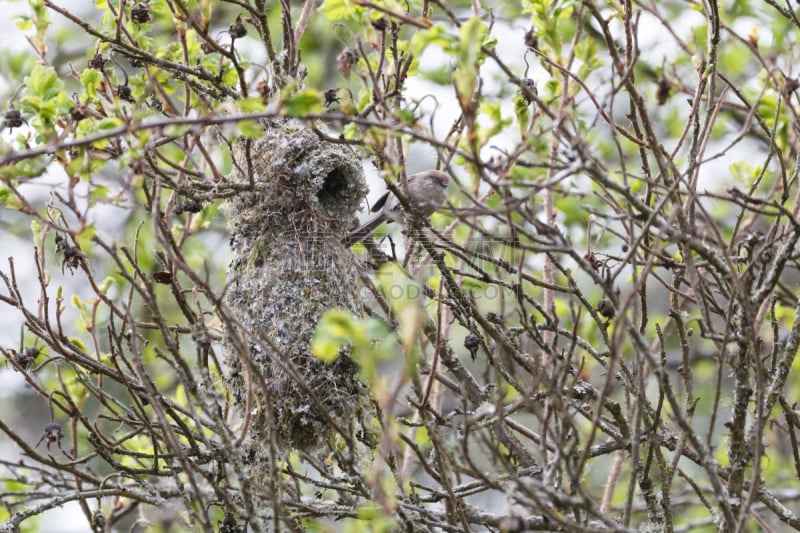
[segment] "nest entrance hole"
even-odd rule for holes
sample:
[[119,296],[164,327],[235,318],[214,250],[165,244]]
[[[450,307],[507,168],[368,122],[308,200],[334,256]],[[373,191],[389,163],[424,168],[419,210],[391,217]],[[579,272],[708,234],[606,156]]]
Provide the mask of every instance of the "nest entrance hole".
[[323,207],[330,208],[340,208],[345,196],[345,192],[349,188],[348,184],[349,172],[339,167],[336,167],[330,171],[323,181],[322,187],[317,194],[317,199]]

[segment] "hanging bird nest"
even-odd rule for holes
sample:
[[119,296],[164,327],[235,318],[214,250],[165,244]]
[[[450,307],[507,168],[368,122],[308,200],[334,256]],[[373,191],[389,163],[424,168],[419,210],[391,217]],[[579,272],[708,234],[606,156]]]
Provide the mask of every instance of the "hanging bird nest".
[[333,365],[321,362],[310,352],[310,342],[322,314],[331,308],[341,308],[360,313],[358,265],[353,255],[341,246],[340,239],[353,224],[355,215],[367,191],[359,156],[347,146],[323,141],[310,129],[298,121],[288,120],[268,123],[261,139],[241,143],[233,155],[237,169],[230,178],[242,190],[229,201],[226,209],[232,232],[233,258],[228,271],[227,302],[241,327],[235,334],[241,343],[228,342],[229,387],[241,410],[250,405],[250,437],[259,441],[271,436],[281,447],[308,450],[321,446],[337,429],[363,435],[357,426],[372,407],[368,391],[358,377],[358,368],[345,350]]

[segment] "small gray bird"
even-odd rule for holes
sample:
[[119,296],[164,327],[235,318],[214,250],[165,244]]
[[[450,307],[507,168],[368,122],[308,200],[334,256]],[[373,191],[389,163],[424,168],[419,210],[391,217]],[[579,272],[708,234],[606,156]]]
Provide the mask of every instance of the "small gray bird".
[[[446,172],[435,170],[429,170],[414,174],[408,178],[406,196],[413,215],[427,217],[434,213],[444,202],[447,196],[449,177]],[[349,246],[364,239],[384,222],[403,221],[405,214],[403,207],[396,196],[387,191],[372,207],[371,211],[377,214],[362,225],[343,238],[342,242],[345,246]]]

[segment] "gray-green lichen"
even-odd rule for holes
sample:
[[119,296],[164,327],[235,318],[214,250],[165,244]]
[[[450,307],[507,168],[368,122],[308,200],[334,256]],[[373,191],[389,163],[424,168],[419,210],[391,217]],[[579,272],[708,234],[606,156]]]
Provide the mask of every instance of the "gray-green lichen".
[[[227,360],[230,371],[229,387],[241,410],[245,408],[248,389],[252,393],[250,435],[256,441],[272,436],[282,448],[315,449],[332,435],[326,415],[339,427],[353,432],[370,404],[368,392],[358,378],[358,368],[346,352],[332,365],[323,364],[310,353],[309,345],[321,315],[330,308],[344,308],[358,313],[361,307],[358,295],[358,266],[355,257],[339,243],[341,238],[354,223],[354,217],[367,191],[360,159],[350,147],[321,141],[314,132],[298,121],[286,120],[267,123],[262,137],[247,144],[243,141],[233,155],[238,169],[229,179],[246,187],[226,204],[226,212],[232,231],[231,244],[234,254],[228,273],[227,302],[246,331],[240,337],[247,340],[246,353],[238,353],[229,342]],[[246,379],[248,360],[262,379]]]

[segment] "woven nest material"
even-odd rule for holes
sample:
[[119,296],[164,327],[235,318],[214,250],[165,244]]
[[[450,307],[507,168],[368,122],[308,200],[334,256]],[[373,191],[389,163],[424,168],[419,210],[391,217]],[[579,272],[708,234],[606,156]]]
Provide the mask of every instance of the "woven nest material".
[[[360,159],[349,147],[321,141],[316,134],[297,121],[286,121],[267,124],[263,137],[250,143],[249,151],[251,164],[248,168],[245,142],[234,155],[238,169],[230,179],[251,185],[228,202],[226,210],[232,230],[231,244],[234,256],[228,272],[227,302],[246,331],[237,333],[246,341],[245,353],[239,353],[230,342],[227,357],[230,370],[229,385],[240,408],[245,408],[248,391],[254,395],[250,435],[255,440],[272,436],[283,448],[315,449],[332,435],[330,421],[349,431],[356,431],[356,422],[363,419],[371,403],[365,386],[358,378],[358,367],[345,352],[330,366],[311,355],[309,345],[322,313],[333,308],[343,308],[358,313],[361,308],[358,291],[358,265],[353,255],[340,244],[340,239],[353,224],[355,214],[367,191]],[[254,379],[246,380],[247,367],[258,374]],[[251,167],[252,180],[242,172]]]

